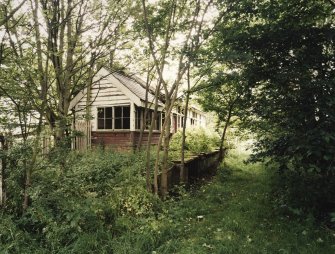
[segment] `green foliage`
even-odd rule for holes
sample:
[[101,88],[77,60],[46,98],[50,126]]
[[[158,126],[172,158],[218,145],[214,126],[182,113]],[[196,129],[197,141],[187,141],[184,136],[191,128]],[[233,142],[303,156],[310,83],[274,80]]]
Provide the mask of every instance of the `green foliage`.
[[191,193],[186,194],[179,200],[170,199],[163,204],[163,210],[153,219],[147,220],[139,227],[117,237],[113,249],[115,253],[179,253],[183,254],[190,253],[295,253],[333,253],[335,247],[333,241],[332,233],[315,226],[313,219],[309,218],[299,220],[287,215],[283,215],[272,205],[271,184],[272,174],[261,164],[253,164],[245,165],[242,160],[247,158],[247,154],[229,154],[214,180]]
[[[210,152],[219,147],[220,138],[217,133],[210,131],[206,130],[203,128],[189,128],[186,130],[186,134],[185,151],[190,155],[195,155],[204,152]],[[175,158],[179,158],[179,154],[181,150],[182,138],[182,131],[180,130],[172,136],[170,144],[170,149],[172,153],[171,157]]]
[[[7,220],[2,221],[1,225],[9,229],[1,232],[0,243],[1,251],[18,254],[21,241],[26,243],[33,242],[36,249],[44,253],[50,251],[54,253],[90,253],[98,251],[100,253],[109,253],[111,239],[134,226],[132,219],[138,220],[148,217],[153,217],[160,209],[160,200],[146,190],[144,171],[145,166],[142,154],[135,155],[130,153],[117,153],[108,150],[89,152],[82,154],[73,152],[68,155],[68,161],[65,169],[54,160],[52,162],[40,163],[33,173],[33,184],[29,191],[32,204],[24,214],[10,217],[13,212],[9,207],[21,207],[22,198],[20,180],[12,176],[7,180],[14,186],[8,186],[10,195],[8,200],[10,202],[4,215]],[[16,167],[22,163],[18,156],[19,152],[12,151],[12,156],[16,156]],[[19,175],[23,173],[17,170],[15,174]],[[16,232],[18,238],[11,236]],[[8,243],[8,238],[13,239]]]
[[[241,80],[245,80],[247,85],[245,91],[245,114],[242,120],[245,127],[257,135],[257,142],[253,159],[258,160],[269,158],[278,163],[282,177],[282,192],[290,196],[286,198],[307,210],[311,208],[320,213],[334,211],[334,198],[333,194],[335,173],[334,156],[335,152],[333,127],[335,123],[334,62],[334,20],[332,15],[333,7],[327,1],[301,0],[285,1],[257,1],[245,0],[237,2],[231,2],[222,8],[230,10],[226,17],[226,22],[222,22],[213,42],[212,47],[213,54],[218,54],[221,60],[226,62],[227,66],[238,70]],[[301,191],[308,191],[308,195],[302,198],[296,185],[300,187]]]
[[230,117],[235,118],[243,114],[244,108],[244,103],[243,96],[245,85],[238,74],[233,72],[228,74],[224,71],[225,67],[216,59],[215,55],[213,61],[218,61],[216,68],[214,68],[207,72],[207,80],[202,83],[201,86],[202,88],[198,94],[199,96],[198,101],[206,111],[213,112],[217,114],[219,121],[225,123],[230,113]]
[[177,199],[171,198],[163,202],[145,190],[145,178],[143,173],[144,161],[142,154],[116,153],[112,151],[95,151],[82,154],[73,152],[68,156],[73,158],[65,171],[61,171],[57,163],[40,163],[34,172],[34,181],[31,190],[31,206],[22,216],[10,215],[8,211],[2,210],[0,225],[0,253],[153,253],[228,253],[332,253],[333,236],[327,232],[316,227],[311,218],[299,221],[292,218],[293,212],[300,213],[292,208],[290,213],[283,216],[272,206],[273,196],[271,192],[271,173],[260,164],[246,165],[241,160],[248,158],[242,153],[229,155],[213,181],[190,193],[185,193]]
[[12,147],[7,151],[1,151],[0,156],[5,162],[5,169],[4,180],[6,191],[7,200],[6,205],[6,210],[13,214],[17,215],[22,212],[22,194],[25,178],[24,178],[26,170],[30,165],[30,161],[32,156],[33,150],[33,145],[29,140],[25,142],[14,143]]

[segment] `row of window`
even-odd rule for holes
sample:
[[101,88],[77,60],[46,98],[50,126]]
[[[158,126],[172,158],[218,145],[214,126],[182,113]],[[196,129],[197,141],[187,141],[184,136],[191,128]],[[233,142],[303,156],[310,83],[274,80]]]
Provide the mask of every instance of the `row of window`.
[[128,106],[119,106],[115,107],[110,107],[98,108],[98,112],[97,116],[98,120],[98,129],[130,129],[130,107]]
[[[144,119],[145,111],[145,109],[143,108],[136,107],[136,111],[135,118],[136,118],[135,127],[137,129],[141,129],[143,124],[146,130],[150,129],[150,126],[153,120],[154,114],[154,110],[148,109],[148,110],[145,121],[141,119]],[[154,130],[161,130],[161,127],[164,122],[164,113],[160,112],[157,112],[157,115],[154,124]]]
[[[115,106],[113,107],[99,107],[97,115],[98,122],[97,128],[102,130],[105,129],[130,129],[130,106]],[[145,121],[144,118],[144,112],[145,112],[144,108],[136,107],[135,118],[135,129],[141,129],[142,125],[145,124],[145,129],[149,129],[153,119],[154,111],[149,108]],[[155,121],[154,130],[161,130],[161,127],[164,122],[164,113],[158,111]],[[174,115],[175,120],[175,128],[179,128],[183,127],[183,117]],[[196,125],[197,119],[191,118],[191,125]],[[198,117],[197,113],[192,112],[192,117]]]
[[[97,115],[98,123],[97,129],[130,129],[130,106],[115,106],[113,107],[99,107]],[[142,125],[145,124],[145,129],[149,129],[153,118],[153,110],[148,110],[147,116],[145,121],[141,121],[144,119],[144,109],[142,108],[136,107],[135,118],[135,129],[141,129]],[[164,116],[161,112],[158,112],[157,116],[155,120],[154,130],[161,130],[162,121]]]

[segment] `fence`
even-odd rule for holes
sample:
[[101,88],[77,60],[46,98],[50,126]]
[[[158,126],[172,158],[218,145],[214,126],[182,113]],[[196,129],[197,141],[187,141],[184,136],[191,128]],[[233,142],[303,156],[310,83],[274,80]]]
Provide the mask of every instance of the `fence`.
[[75,137],[72,143],[72,149],[80,151],[84,151],[91,147],[91,126],[90,121],[82,120],[77,120],[74,125],[74,130],[80,134]]
[[[219,155],[219,151],[208,153],[203,153],[197,156],[195,156],[185,161],[184,173],[183,178],[183,183],[188,184],[186,185],[192,184],[198,180],[209,175],[213,175],[216,171],[218,164]],[[168,191],[172,189],[176,185],[181,184],[180,174],[181,170],[181,161],[174,161],[174,165],[169,169],[168,169],[167,173]],[[160,182],[161,175],[160,174],[159,181]]]

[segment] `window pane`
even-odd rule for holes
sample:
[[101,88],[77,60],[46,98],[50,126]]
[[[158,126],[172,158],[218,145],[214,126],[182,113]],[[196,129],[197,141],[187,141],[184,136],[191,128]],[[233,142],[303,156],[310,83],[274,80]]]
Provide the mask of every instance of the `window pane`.
[[104,129],[104,119],[98,119],[98,129]]
[[164,124],[165,120],[165,113],[162,112],[161,114],[162,120],[162,124]]
[[141,127],[141,121],[140,117],[138,118],[136,118],[136,129],[140,129]]
[[146,129],[150,129],[151,123],[152,122],[153,110],[148,110],[145,124],[146,128]]
[[111,119],[106,119],[105,122],[105,129],[112,129],[113,127],[112,126],[113,120]]
[[128,116],[127,118],[123,118],[123,129],[130,129],[130,119]]
[[115,107],[114,111],[115,109],[115,118],[121,118],[122,116],[122,107]]
[[123,117],[130,117],[130,107],[123,107]]
[[98,118],[104,118],[104,110],[106,109],[102,108],[98,108]]
[[157,112],[156,124],[155,129],[156,130],[160,130],[160,121],[161,123],[160,116],[160,112]]
[[106,116],[106,118],[112,118],[113,110],[113,108],[111,107],[107,107],[109,108],[105,108]]
[[120,118],[115,118],[115,124],[114,128],[117,129],[122,129],[122,119]]

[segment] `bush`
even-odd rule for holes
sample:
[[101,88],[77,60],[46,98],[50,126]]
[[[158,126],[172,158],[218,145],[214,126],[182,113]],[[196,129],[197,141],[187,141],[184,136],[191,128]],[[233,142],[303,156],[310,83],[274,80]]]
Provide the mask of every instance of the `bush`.
[[[25,244],[32,243],[32,253],[44,253],[48,252],[57,253],[109,253],[113,237],[117,236],[138,226],[142,219],[153,217],[161,210],[160,199],[146,191],[146,187],[144,170],[145,166],[142,154],[118,153],[109,150],[99,151],[89,151],[83,155],[73,152],[68,156],[70,162],[65,169],[56,160],[38,165],[33,174],[33,184],[30,190],[31,205],[23,215],[13,213],[15,204],[11,204],[11,209],[6,212],[0,224],[1,231],[0,238],[1,253],[29,253],[28,249],[24,250]],[[21,207],[22,196],[18,179],[10,178],[19,188],[9,197],[14,200],[18,200],[16,206]]]
[[[191,154],[198,154],[204,152],[210,152],[217,148],[218,148],[220,140],[218,133],[208,131],[203,128],[192,128],[186,130],[186,134],[185,151]],[[173,152],[178,152],[181,150],[182,136],[182,131],[180,130],[172,136],[170,144],[170,150]]]
[[285,169],[287,170],[279,170],[273,179],[273,187],[275,200],[278,206],[282,208],[284,211],[296,216],[302,216],[310,214],[323,221],[334,224],[331,222],[332,216],[331,214],[335,211],[335,179],[332,177],[325,177],[320,174],[316,174],[313,172],[299,173],[295,171]]

